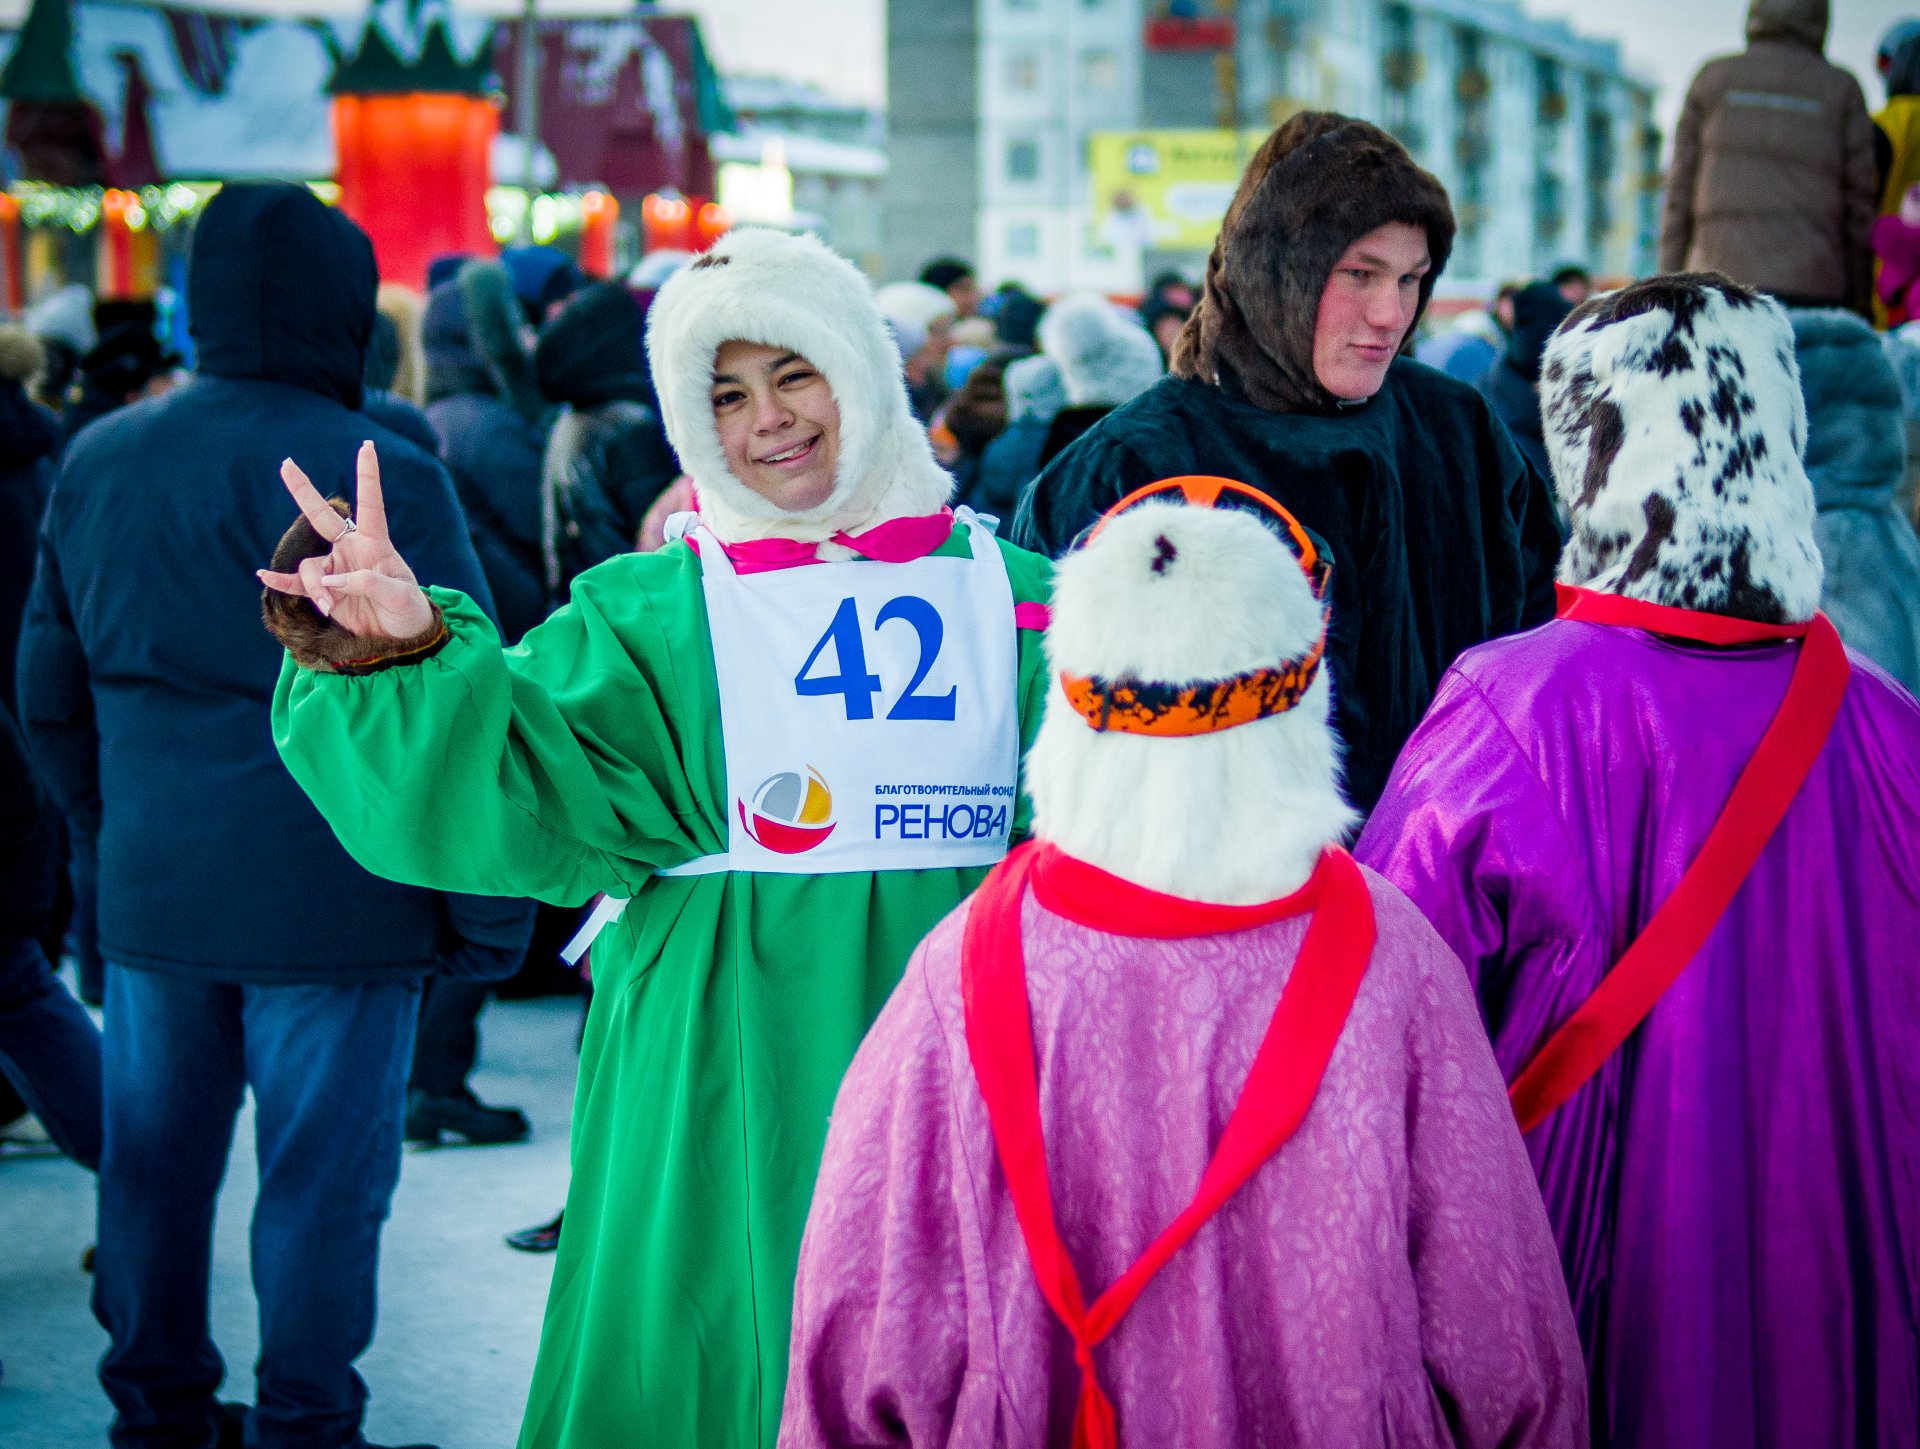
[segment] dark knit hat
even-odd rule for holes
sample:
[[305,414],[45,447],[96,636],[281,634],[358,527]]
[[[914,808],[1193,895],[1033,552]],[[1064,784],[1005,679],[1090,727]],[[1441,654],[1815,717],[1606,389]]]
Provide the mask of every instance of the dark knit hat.
[[645,401],[650,398],[643,347],[643,315],[639,304],[626,287],[619,282],[602,282],[578,291],[540,331],[534,358],[538,386],[545,397],[583,409],[618,399]]
[[1554,281],[1541,281],[1530,284],[1513,295],[1513,326],[1506,353],[1508,364],[1530,381],[1537,381],[1540,375],[1541,359],[1549,340],[1558,326],[1574,310]]
[[941,257],[928,262],[922,269],[917,280],[944,291],[963,278],[975,275],[975,269],[965,261],[955,257]]

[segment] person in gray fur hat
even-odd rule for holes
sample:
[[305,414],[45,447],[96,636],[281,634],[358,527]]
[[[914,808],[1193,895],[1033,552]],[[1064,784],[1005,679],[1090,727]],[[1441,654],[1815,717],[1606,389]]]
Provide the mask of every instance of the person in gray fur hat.
[[1067,402],[1053,416],[1040,452],[1039,465],[1043,470],[1054,458],[1107,415],[1153,386],[1164,375],[1165,367],[1157,343],[1135,315],[1125,313],[1098,294],[1080,292],[1054,303],[1039,322],[1041,350],[1058,368]]

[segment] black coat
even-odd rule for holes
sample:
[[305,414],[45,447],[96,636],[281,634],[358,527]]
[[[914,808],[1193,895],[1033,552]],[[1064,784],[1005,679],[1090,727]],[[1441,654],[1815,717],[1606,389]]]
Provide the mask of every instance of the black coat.
[[61,437],[58,419],[29,400],[19,379],[0,379],[0,708],[15,709],[15,659],[35,561],[35,538],[50,488]]
[[369,387],[363,399],[362,410],[370,419],[430,454],[437,454],[439,440],[431,425],[418,407],[390,392]]
[[31,765],[25,742],[16,720],[15,660],[35,566],[36,534],[50,487],[60,440],[59,420],[27,398],[19,378],[0,379],[0,943],[41,934],[54,910],[56,876],[64,849],[56,816]]
[[338,983],[419,977],[438,966],[455,938],[510,945],[524,927],[525,904],[449,896],[376,878],[353,861],[280,762],[269,719],[284,653],[263,625],[256,576],[296,513],[277,474],[281,459],[294,456],[325,494],[353,498],[355,453],[365,437],[376,441],[394,542],[421,579],[489,598],[447,475],[436,460],[359,413],[361,357],[372,323],[376,272],[365,235],[299,187],[230,185],[209,206],[196,232],[188,292],[203,373],[169,395],[131,405],[87,427],[64,456],[47,515],[21,656],[23,719],[50,788],[83,835],[98,830],[100,948],[110,962],[224,981]]
[[541,482],[546,430],[505,392],[506,378],[531,367],[524,357],[508,356],[519,344],[497,317],[483,317],[476,329],[467,309],[488,300],[476,286],[457,281],[437,287],[430,296],[421,327],[427,375],[425,416],[439,439],[439,456],[452,476],[482,568],[498,609],[505,643],[514,644],[561,600],[549,595],[544,582]]
[[551,598],[564,598],[573,577],[618,553],[632,551],[649,508],[681,473],[658,416],[642,346],[644,315],[623,284],[606,281],[578,291],[540,331],[534,355],[536,378],[544,398],[562,406],[547,439],[543,481],[547,588]]
[[440,457],[451,474],[470,527],[472,541],[498,608],[505,642],[511,645],[546,617],[550,602],[543,580],[541,487],[544,435],[506,402],[491,394],[463,393],[430,402],[424,411],[440,441]]
[[1158,479],[1186,474],[1224,475],[1264,489],[1327,544],[1335,562],[1332,630],[1327,653],[1333,672],[1336,725],[1345,743],[1348,798],[1365,811],[1377,801],[1397,753],[1427,708],[1443,671],[1468,646],[1545,621],[1553,611],[1552,579],[1560,542],[1543,480],[1528,467],[1472,388],[1421,364],[1395,361],[1380,394],[1334,417],[1269,412],[1201,383],[1171,376],[1108,416],[1058,457],[1024,494],[1012,540],[1055,557],[1123,493]]
[[10,709],[0,706],[0,945],[37,936],[44,930],[54,909],[57,871],[63,854],[55,815],[30,762],[24,738]]
[[654,410],[639,401],[615,400],[587,408],[567,407],[558,417],[548,441],[542,485],[550,500],[551,533],[547,540],[549,592],[563,598],[575,576],[620,553],[633,551],[648,510],[679,475],[679,466]]

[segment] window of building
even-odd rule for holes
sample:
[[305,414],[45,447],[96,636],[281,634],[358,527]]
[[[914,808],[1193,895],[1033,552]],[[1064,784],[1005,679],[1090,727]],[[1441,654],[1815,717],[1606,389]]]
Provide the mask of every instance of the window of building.
[[1006,84],[1008,91],[1017,94],[1032,94],[1038,91],[1040,84],[1040,59],[1036,52],[1022,50],[1009,53],[1006,64]]
[[1040,146],[1036,139],[1022,138],[1009,141],[1006,151],[1006,176],[1009,181],[1018,182],[1037,181],[1040,176]]
[[1039,226],[1032,222],[1016,222],[1008,225],[1006,232],[1006,250],[1009,258],[1015,260],[1031,260],[1038,257],[1040,248]]
[[1120,60],[1118,54],[1109,48],[1083,50],[1079,59],[1079,86],[1083,91],[1096,94],[1110,94],[1120,87]]

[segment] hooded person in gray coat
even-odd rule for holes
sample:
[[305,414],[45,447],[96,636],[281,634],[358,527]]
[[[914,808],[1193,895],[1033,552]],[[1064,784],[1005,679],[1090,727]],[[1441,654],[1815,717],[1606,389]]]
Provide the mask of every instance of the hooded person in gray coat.
[[1870,658],[1910,691],[1920,695],[1920,537],[1913,527],[1900,386],[1872,327],[1851,312],[1825,308],[1791,313],[1808,425],[1805,461],[1819,507],[1814,529],[1826,568],[1821,604],[1848,645]]

